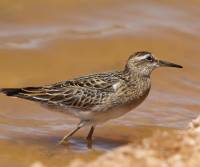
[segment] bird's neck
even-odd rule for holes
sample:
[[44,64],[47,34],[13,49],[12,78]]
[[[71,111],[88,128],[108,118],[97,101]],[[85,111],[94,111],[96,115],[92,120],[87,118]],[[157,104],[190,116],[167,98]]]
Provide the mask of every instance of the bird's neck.
[[138,98],[145,99],[148,94],[150,90],[151,86],[150,76],[142,75],[136,71],[131,70],[127,69],[126,68],[123,72],[129,88],[130,89],[135,92],[131,95],[134,98]]
[[140,72],[139,70],[135,69],[131,69],[126,66],[123,72],[125,76],[126,76],[129,81],[135,82],[137,80],[146,81],[150,82],[150,75],[145,75],[145,74]]

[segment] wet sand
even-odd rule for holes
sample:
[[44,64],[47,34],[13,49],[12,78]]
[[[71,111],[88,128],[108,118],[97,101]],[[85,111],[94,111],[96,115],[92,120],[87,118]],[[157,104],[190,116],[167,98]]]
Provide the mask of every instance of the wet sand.
[[[189,126],[190,128],[186,130],[176,130],[172,131],[160,130],[155,131],[153,135],[149,137],[143,139],[138,143],[131,143],[125,146],[123,146],[103,154],[96,159],[89,162],[85,162],[81,160],[77,159],[71,162],[70,167],[113,167],[111,166],[120,167],[133,167],[131,166],[140,167],[178,167],[176,166],[183,167],[198,167],[199,165],[200,151],[199,147],[200,137],[200,117],[199,117],[191,122],[190,122]],[[40,167],[44,167],[44,165],[40,162]],[[36,162],[39,165],[36,161],[34,164],[36,165]]]
[[78,120],[67,115],[49,111],[34,103],[23,100],[6,97],[0,94],[0,166],[27,166],[36,161],[40,161],[49,166],[65,166],[74,159],[79,158],[89,161],[108,151],[130,143],[136,143],[154,134],[157,129],[162,130],[186,129],[188,123],[200,113],[200,77],[199,72],[200,50],[199,45],[200,41],[199,2],[195,1],[185,2],[168,2],[122,1],[96,1],[92,3],[88,1],[81,1],[77,3],[59,0],[41,2],[29,1],[14,2],[10,3],[6,1],[1,1],[0,24],[0,87],[13,87],[34,86],[52,83],[91,73],[123,69],[129,55],[133,52],[141,50],[148,50],[153,52],[158,58],[174,62],[184,66],[182,70],[165,68],[156,70],[152,75],[152,89],[148,97],[143,104],[133,111],[122,117],[102,125],[96,130],[93,149],[89,150],[85,143],[85,136],[89,129],[83,129],[72,138],[67,147],[58,146],[57,142],[63,135],[74,127]]

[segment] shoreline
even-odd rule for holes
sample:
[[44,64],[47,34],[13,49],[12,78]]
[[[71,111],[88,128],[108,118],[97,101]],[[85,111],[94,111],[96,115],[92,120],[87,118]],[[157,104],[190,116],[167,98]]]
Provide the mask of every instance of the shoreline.
[[[188,124],[188,130],[178,130],[168,131],[165,129],[161,130],[161,129],[155,131],[151,137],[147,137],[136,143],[130,143],[124,146],[120,146],[117,148],[100,155],[94,160],[87,162],[79,158],[75,159],[68,165],[65,167],[133,167],[131,166],[138,167],[198,167],[200,162],[200,116],[199,116]],[[46,165],[39,161],[36,162],[29,166],[31,167],[47,167]]]
[[69,167],[126,167],[130,167],[134,165],[136,167],[166,167],[170,166],[178,167],[176,166],[183,167],[194,167],[199,165],[200,159],[200,116],[194,120],[188,125],[189,129],[187,130],[179,130],[171,131],[161,130],[157,130],[151,137],[145,138],[140,143],[136,144],[131,144],[131,143],[108,152],[100,156],[95,160],[88,163],[78,159],[72,161]]

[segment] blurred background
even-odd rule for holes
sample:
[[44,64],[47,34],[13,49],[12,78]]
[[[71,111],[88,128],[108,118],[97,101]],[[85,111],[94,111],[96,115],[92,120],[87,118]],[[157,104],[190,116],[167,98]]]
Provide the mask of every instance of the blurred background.
[[86,74],[123,69],[129,55],[137,51],[152,51],[156,57],[182,65],[183,69],[176,69],[164,68],[156,70],[152,75],[152,89],[149,96],[141,106],[119,119],[111,121],[99,127],[96,132],[94,145],[92,150],[88,150],[85,144],[84,136],[89,130],[85,129],[76,134],[67,147],[58,146],[56,143],[65,133],[73,128],[77,120],[71,117],[49,111],[34,103],[19,99],[10,98],[0,94],[0,166],[28,166],[33,162],[39,160],[50,166],[63,166],[67,164],[73,159],[78,157],[87,160],[93,159],[104,152],[130,142],[135,142],[151,134],[157,129],[186,129],[188,123],[199,114],[200,108],[200,46],[200,24],[199,20],[200,12],[200,1],[195,0],[187,1],[177,1],[113,0],[97,0],[93,1],[85,0],[74,1],[70,0],[55,0],[35,1],[17,0],[12,1],[0,0],[0,87],[18,87],[43,85],[73,78]]

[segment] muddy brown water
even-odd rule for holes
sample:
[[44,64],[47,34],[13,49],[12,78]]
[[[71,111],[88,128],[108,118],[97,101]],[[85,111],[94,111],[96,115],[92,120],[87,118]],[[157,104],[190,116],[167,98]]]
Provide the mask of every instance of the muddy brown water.
[[69,142],[68,146],[58,146],[57,141],[77,123],[77,119],[58,113],[49,111],[34,103],[28,101],[7,97],[0,94],[0,166],[13,166],[20,167],[27,166],[36,161],[40,161],[49,166],[64,166],[75,158],[79,158],[88,161],[107,151],[130,142],[136,142],[150,135],[158,129],[186,129],[188,123],[199,114],[200,108],[200,46],[200,24],[199,20],[200,10],[200,2],[194,0],[185,2],[179,1],[129,1],[100,0],[92,1],[82,0],[78,2],[61,0],[55,1],[14,1],[0,1],[0,87],[13,87],[34,86],[53,83],[90,73],[122,69],[129,55],[133,52],[143,50],[152,51],[157,57],[183,65],[184,69],[161,68],[152,73],[152,88],[150,94],[143,104],[133,111],[118,119],[110,121],[96,129],[94,145],[92,149],[87,148],[84,137],[89,129],[84,129],[77,133]]

